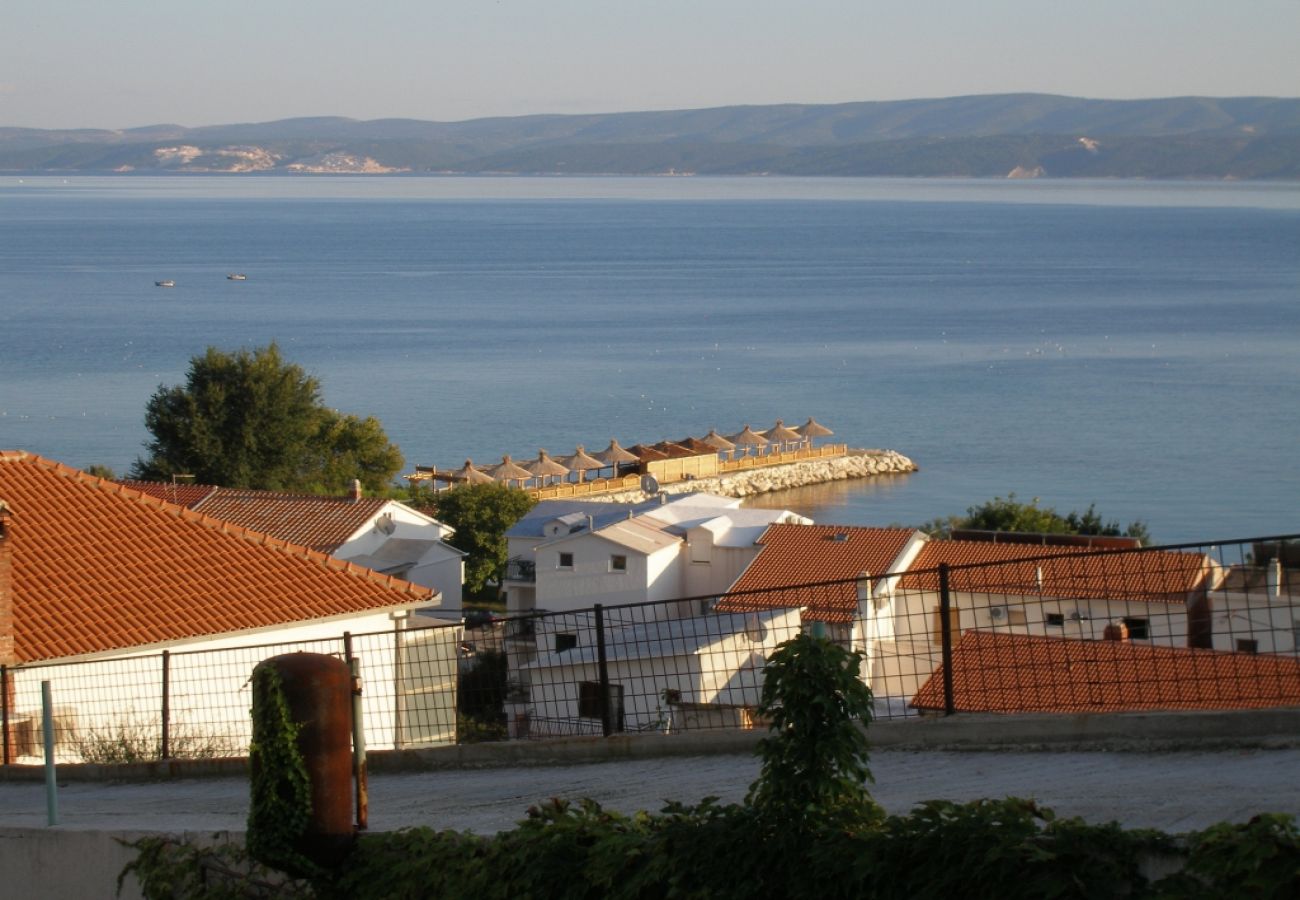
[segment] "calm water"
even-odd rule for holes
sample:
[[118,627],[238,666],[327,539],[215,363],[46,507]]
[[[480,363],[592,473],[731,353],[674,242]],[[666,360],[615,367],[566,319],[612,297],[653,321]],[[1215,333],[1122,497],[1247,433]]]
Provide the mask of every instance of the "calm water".
[[189,358],[211,344],[226,349],[279,341],[286,355],[322,379],[325,401],[343,411],[379,417],[411,466],[571,452],[574,444],[629,443],[817,417],[851,445],[898,448],[921,464],[921,473],[874,484],[834,485],[775,497],[828,523],[918,523],[1014,491],[1065,511],[1094,502],[1108,518],[1144,518],[1161,541],[1213,539],[1300,530],[1300,185],[1061,183],[801,179],[19,178],[0,179],[0,447],[19,447],[80,466],[101,462],[123,472],[142,450],[144,405],[158,385],[182,382]]

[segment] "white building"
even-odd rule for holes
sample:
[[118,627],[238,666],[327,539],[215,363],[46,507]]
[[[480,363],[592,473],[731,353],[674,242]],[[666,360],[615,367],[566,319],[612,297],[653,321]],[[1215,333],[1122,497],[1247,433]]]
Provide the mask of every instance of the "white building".
[[27,761],[40,750],[41,681],[51,682],[59,759],[74,761],[156,751],[163,721],[169,726],[172,755],[244,755],[249,737],[249,675],[256,664],[267,657],[301,650],[344,655],[346,632],[364,678],[363,715],[370,747],[420,746],[455,742],[456,651],[460,626],[412,629],[413,613],[440,605],[435,591],[203,514],[21,451],[0,451],[0,663],[6,667],[4,702],[13,761]]

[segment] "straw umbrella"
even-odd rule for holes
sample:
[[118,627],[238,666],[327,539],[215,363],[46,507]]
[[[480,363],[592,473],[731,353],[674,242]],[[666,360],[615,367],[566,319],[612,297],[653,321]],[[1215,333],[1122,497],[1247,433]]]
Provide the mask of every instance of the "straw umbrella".
[[705,441],[694,437],[689,436],[675,443],[689,450],[695,455],[699,455],[712,454],[717,452],[716,448]]
[[467,458],[463,467],[451,473],[453,480],[459,483],[474,484],[492,483],[495,479],[490,475],[474,466],[471,460]]
[[628,463],[640,463],[639,457],[620,446],[616,439],[611,439],[608,449],[595,453],[595,458],[613,469],[613,475],[618,476],[618,465]]
[[520,482],[520,486],[535,477],[532,473],[513,462],[509,454],[505,454],[501,463],[487,470],[494,480],[508,483],[516,481]]
[[773,428],[764,433],[765,437],[772,442],[780,444],[782,451],[792,444],[796,445],[803,441],[803,435],[797,431],[784,426],[783,419],[777,419]]
[[551,458],[545,449],[539,449],[538,457],[534,460],[524,463],[522,467],[540,479],[541,483],[545,484],[548,478],[567,475],[570,469]]
[[746,447],[745,453],[748,454],[751,448],[759,448],[766,447],[769,443],[767,439],[752,430],[750,426],[746,424],[741,432],[731,437],[730,440],[738,447]]
[[634,453],[640,463],[644,463],[668,459],[668,455],[653,447],[647,445],[637,444],[629,448],[629,452]]
[[811,416],[807,422],[800,426],[797,430],[808,444],[811,449],[813,438],[818,437],[832,436],[834,432],[817,422]]
[[669,458],[680,458],[692,456],[696,454],[686,447],[680,444],[665,440],[652,445],[654,449],[664,454]]
[[711,429],[705,437],[701,439],[703,443],[710,445],[721,455],[725,453],[729,456],[732,455],[735,449],[735,444],[718,434],[715,429]]
[[571,471],[577,471],[579,484],[585,481],[585,472],[603,469],[606,465],[599,459],[587,454],[583,445],[579,444],[576,448],[575,453],[570,456],[562,458],[562,462]]

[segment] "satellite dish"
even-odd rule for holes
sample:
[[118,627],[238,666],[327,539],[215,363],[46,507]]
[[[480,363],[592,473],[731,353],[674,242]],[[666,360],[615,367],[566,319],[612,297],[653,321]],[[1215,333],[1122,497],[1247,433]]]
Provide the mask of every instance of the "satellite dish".
[[375,527],[378,531],[386,535],[392,535],[396,530],[397,526],[391,514],[385,514],[377,520]]
[[660,489],[659,483],[653,475],[646,474],[641,477],[640,484],[641,490],[648,495],[656,495]]

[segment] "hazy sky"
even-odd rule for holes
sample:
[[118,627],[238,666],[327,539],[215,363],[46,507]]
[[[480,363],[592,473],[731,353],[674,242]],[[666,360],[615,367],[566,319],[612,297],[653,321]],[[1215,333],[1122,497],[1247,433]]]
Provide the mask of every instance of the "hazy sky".
[[1187,95],[1300,96],[1300,0],[887,0],[655,0],[232,0],[0,0],[0,126],[120,128],[167,122],[200,125],[319,115],[457,120],[487,116],[683,108],[787,102],[818,103],[1029,91],[1101,98],[1136,98]]

